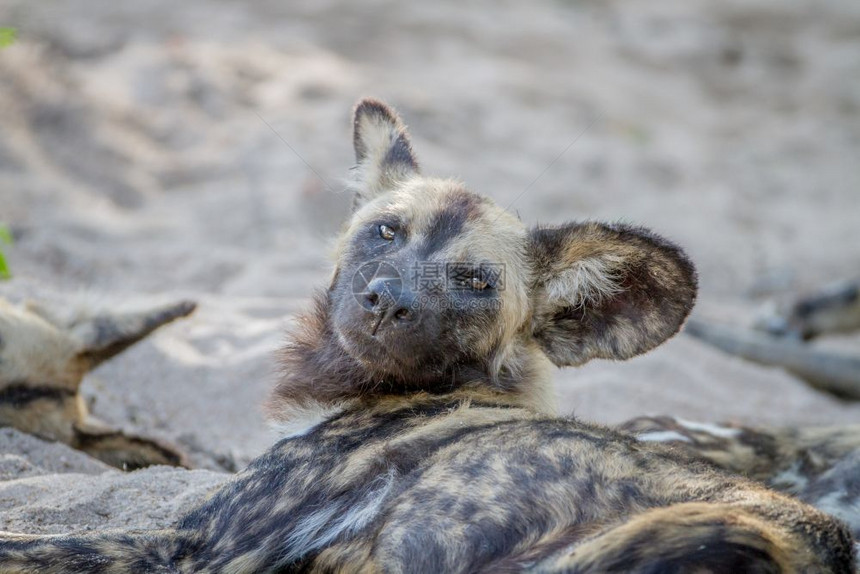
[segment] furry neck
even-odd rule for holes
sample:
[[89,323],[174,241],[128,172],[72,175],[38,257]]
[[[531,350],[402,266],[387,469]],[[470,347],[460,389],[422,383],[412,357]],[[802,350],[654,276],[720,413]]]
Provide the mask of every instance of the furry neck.
[[374,401],[393,396],[408,396],[427,393],[437,395],[455,394],[464,398],[473,398],[505,405],[523,406],[542,412],[554,412],[554,401],[549,383],[548,362],[543,354],[531,348],[521,349],[495,373],[489,373],[489,367],[477,361],[455,364],[443,374],[432,378],[400,378],[376,372],[348,354],[338,340],[331,323],[329,302],[326,293],[317,293],[311,312],[299,317],[298,324],[281,353],[280,362],[282,375],[267,405],[269,417],[280,422],[293,418],[301,411],[329,412],[349,403]]

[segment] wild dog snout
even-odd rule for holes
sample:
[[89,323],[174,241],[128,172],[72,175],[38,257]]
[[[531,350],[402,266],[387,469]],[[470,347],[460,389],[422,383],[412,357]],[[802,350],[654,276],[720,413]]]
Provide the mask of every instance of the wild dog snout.
[[409,323],[419,318],[415,294],[403,284],[399,277],[377,277],[368,283],[364,296],[364,300],[362,306],[375,316],[376,320],[372,334],[373,336],[381,328],[385,328],[388,324],[399,325]]

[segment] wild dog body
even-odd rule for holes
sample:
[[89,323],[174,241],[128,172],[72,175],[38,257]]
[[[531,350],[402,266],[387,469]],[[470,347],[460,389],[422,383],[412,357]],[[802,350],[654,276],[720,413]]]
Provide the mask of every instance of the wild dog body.
[[127,435],[100,422],[90,415],[79,390],[85,374],[97,366],[145,337],[160,326],[192,312],[196,306],[188,301],[138,312],[105,314],[87,314],[64,321],[34,304],[19,308],[0,298],[0,425],[13,427],[46,439],[64,442],[119,468],[133,469],[154,464],[182,465],[185,457],[172,447],[147,438]]
[[705,459],[728,471],[759,481],[781,492],[788,493],[847,522],[855,538],[860,537],[860,481],[860,425],[835,427],[787,428],[753,428],[734,425],[698,423],[664,416],[660,417],[641,417],[627,422],[620,428],[637,436],[640,440],[660,442],[671,446],[676,451]]
[[[797,501],[677,455],[659,445],[640,443],[628,435],[569,419],[561,419],[453,393],[445,396],[424,395],[358,404],[297,437],[282,441],[169,531],[140,536],[128,533],[90,535],[4,542],[0,551],[0,570],[7,572],[265,572],[286,571],[495,572],[529,569],[565,572],[637,572],[690,571],[694,565],[725,565],[715,572],[850,572],[850,538],[835,521]],[[621,531],[633,519],[640,521],[632,534]],[[649,529],[659,529],[660,545],[650,539]],[[647,545],[636,537],[648,534]]]
[[810,340],[823,334],[849,332],[860,330],[860,280],[841,282],[829,285],[815,293],[800,298],[781,308],[771,309],[769,313],[762,316],[757,320],[756,327],[773,335],[795,339]]
[[[451,181],[421,177],[402,123],[382,103],[363,101],[355,114],[356,210],[340,237],[333,279],[284,351],[284,376],[269,407],[292,433],[171,529],[148,533],[110,533],[48,538],[9,537],[0,542],[0,571],[19,572],[335,572],[489,572],[529,570],[552,572],[851,572],[854,564],[850,535],[842,524],[808,506],[661,445],[554,414],[548,369],[598,357],[624,359],[648,350],[676,332],[694,303],[696,284],[694,268],[676,246],[642,229],[593,223],[529,229],[488,200]],[[443,284],[410,283],[414,268],[438,270]],[[315,420],[302,429],[295,423],[300,414]],[[504,278],[486,271],[503,266]]]

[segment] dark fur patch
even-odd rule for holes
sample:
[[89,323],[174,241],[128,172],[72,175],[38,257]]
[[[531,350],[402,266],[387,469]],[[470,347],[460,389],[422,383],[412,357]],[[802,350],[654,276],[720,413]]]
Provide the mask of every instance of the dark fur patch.
[[34,385],[26,383],[13,383],[0,389],[0,403],[5,403],[17,408],[21,408],[37,400],[50,400],[59,402],[75,396],[75,391],[67,389],[44,385]]
[[817,312],[831,308],[836,308],[849,305],[857,301],[860,296],[860,286],[856,285],[849,285],[844,288],[834,293],[829,293],[801,300],[794,306],[794,311],[798,318],[805,319]]
[[415,169],[419,168],[415,160],[412,149],[406,134],[399,134],[392,144],[383,160],[384,165],[402,164],[410,168]]
[[329,403],[354,395],[363,387],[371,383],[370,378],[359,362],[345,352],[334,334],[329,317],[329,293],[316,293],[312,311],[298,318],[298,326],[287,344],[281,351],[280,362],[283,376],[273,391],[272,413],[277,410],[277,399],[283,398],[300,405],[306,405],[312,402]]
[[156,464],[176,466],[188,466],[184,455],[175,448],[155,440],[126,434],[121,431],[116,430],[100,433],[89,433],[78,430],[76,433],[74,447],[84,451],[110,465],[130,471]]
[[461,235],[467,222],[474,220],[480,213],[481,198],[471,193],[464,192],[455,194],[447,200],[447,204],[434,215],[425,232],[425,238],[423,244],[418,247],[418,253],[425,258],[439,251],[452,241]]
[[716,526],[709,539],[697,540],[695,547],[684,548],[675,556],[660,559],[661,548],[653,544],[653,538],[645,537],[639,540],[631,541],[630,546],[608,563],[602,564],[600,572],[608,574],[689,574],[699,572],[710,574],[736,574],[742,572],[746,574],[782,574],[782,569],[767,551],[748,545],[729,542],[725,540],[726,528]]

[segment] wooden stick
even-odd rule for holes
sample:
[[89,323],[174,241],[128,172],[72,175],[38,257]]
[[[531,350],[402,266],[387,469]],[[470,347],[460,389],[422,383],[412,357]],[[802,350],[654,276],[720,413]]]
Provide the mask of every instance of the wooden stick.
[[851,357],[840,354],[813,349],[797,341],[789,339],[777,339],[752,331],[703,322],[692,318],[687,323],[685,332],[730,354],[738,356],[763,365],[780,366],[802,378],[814,386],[845,398],[860,399],[860,358]]

